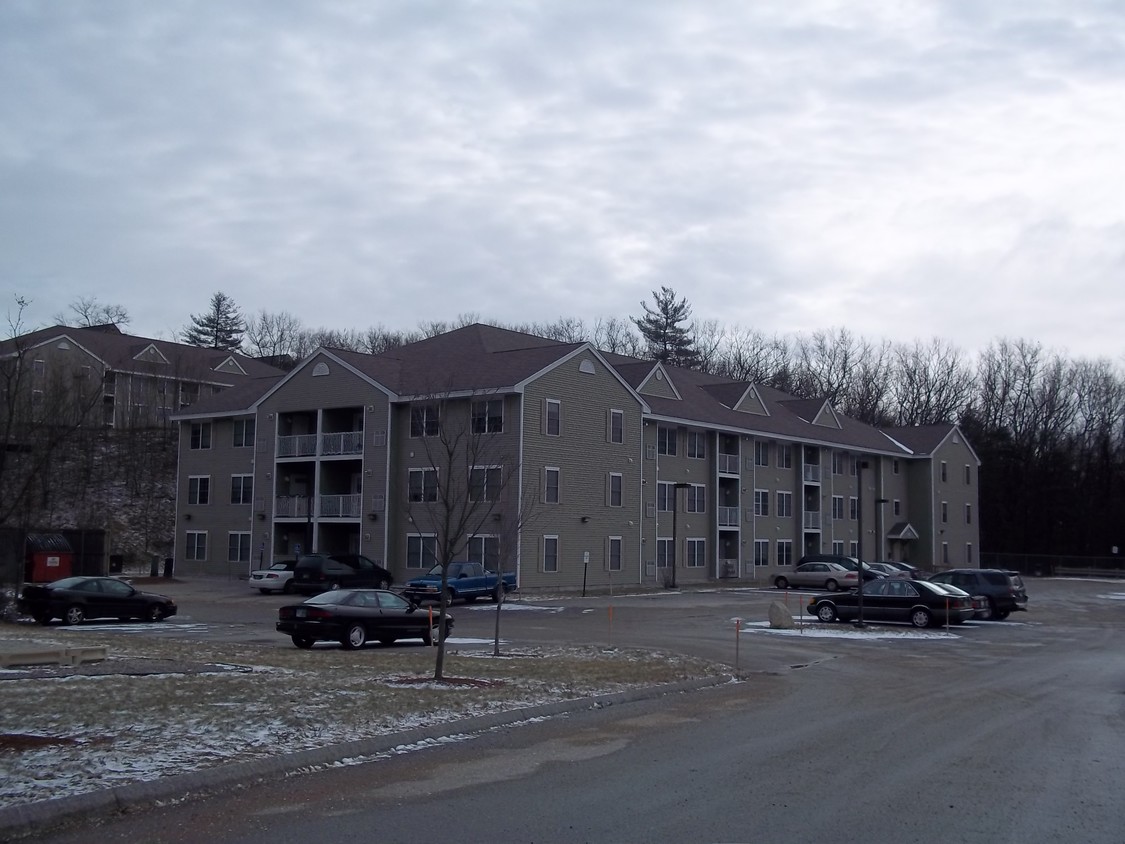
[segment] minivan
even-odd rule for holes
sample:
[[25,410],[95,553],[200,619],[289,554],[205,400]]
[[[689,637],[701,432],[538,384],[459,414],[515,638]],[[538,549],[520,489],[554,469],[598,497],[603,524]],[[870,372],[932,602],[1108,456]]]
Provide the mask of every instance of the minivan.
[[292,589],[303,594],[311,594],[342,588],[388,588],[394,583],[390,571],[360,554],[307,554],[298,557],[292,580]]

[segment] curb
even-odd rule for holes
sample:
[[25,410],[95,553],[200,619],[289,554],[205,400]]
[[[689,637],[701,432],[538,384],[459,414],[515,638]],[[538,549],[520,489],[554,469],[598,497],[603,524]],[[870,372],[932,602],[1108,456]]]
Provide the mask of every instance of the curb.
[[140,810],[159,802],[186,798],[199,799],[233,787],[256,784],[271,779],[355,757],[372,756],[421,742],[463,734],[475,734],[533,718],[554,716],[587,709],[596,709],[664,696],[702,690],[735,681],[732,674],[635,689],[604,695],[566,700],[416,728],[400,732],[246,762],[232,764],[59,798],[0,808],[0,841],[10,841],[36,834],[71,821]]

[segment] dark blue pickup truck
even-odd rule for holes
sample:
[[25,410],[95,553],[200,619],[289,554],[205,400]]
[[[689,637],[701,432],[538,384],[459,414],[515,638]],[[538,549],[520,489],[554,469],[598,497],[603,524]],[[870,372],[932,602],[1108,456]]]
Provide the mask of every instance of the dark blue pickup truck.
[[[481,563],[471,562],[453,562],[449,564],[447,584],[448,603],[458,600],[469,602],[485,597],[499,601],[501,588],[505,594],[516,589],[516,577],[514,573],[505,573],[501,575],[485,570]],[[442,566],[434,565],[427,574],[410,580],[401,591],[404,596],[417,602],[426,601],[439,601],[441,596]]]

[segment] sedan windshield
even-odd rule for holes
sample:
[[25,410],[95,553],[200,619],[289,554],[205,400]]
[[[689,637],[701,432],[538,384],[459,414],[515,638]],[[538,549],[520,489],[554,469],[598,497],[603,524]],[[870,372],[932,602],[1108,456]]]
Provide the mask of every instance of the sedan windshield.
[[304,603],[308,604],[329,605],[335,605],[347,603],[354,590],[341,589],[324,592],[311,598],[307,599]]

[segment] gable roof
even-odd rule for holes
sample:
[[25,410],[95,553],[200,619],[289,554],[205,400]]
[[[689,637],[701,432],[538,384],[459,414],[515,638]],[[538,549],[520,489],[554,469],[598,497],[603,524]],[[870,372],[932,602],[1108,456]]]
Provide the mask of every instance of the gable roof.
[[931,456],[948,441],[959,439],[979,466],[981,462],[975,451],[964,436],[956,423],[942,423],[944,424],[895,427],[882,429],[882,433],[893,442],[901,446],[914,456]]

